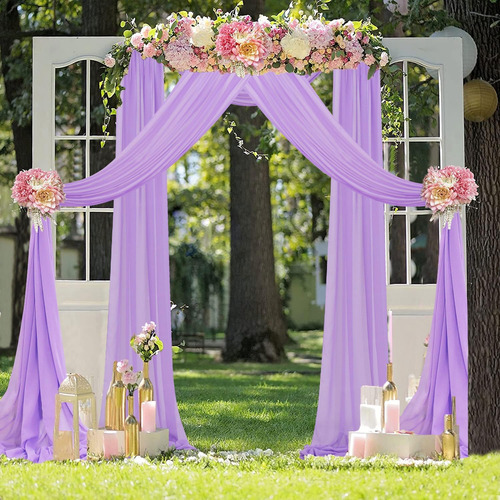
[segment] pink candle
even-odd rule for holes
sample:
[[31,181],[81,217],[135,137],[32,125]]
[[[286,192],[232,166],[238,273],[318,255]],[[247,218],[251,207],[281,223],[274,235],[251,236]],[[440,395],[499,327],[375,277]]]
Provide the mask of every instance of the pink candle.
[[112,456],[116,456],[120,455],[119,450],[118,439],[118,435],[117,431],[104,431],[103,436],[103,452],[105,458],[111,458]]
[[142,403],[141,410],[141,430],[145,432],[152,432],[156,431],[156,401],[148,401]]
[[390,400],[385,402],[384,410],[385,426],[384,431],[387,433],[393,433],[400,430],[400,400]]
[[388,310],[388,340],[389,358],[389,362],[392,363],[393,357],[393,338],[392,325],[393,315],[392,310]]
[[354,457],[364,458],[366,437],[366,434],[355,433],[351,435],[351,450],[350,455]]

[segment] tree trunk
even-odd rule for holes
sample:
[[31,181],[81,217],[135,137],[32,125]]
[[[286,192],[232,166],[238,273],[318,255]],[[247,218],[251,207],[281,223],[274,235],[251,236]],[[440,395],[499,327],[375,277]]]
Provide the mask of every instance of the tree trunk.
[[[224,356],[225,361],[245,360],[259,362],[277,362],[284,358],[284,345],[286,341],[286,328],[275,278],[270,190],[269,167],[268,162],[264,160],[257,162],[253,156],[244,154],[232,136],[230,143],[231,227],[230,299],[228,323]],[[238,124],[248,123],[250,114],[256,108],[233,107],[232,112],[237,116]],[[259,142],[258,138],[245,139],[245,147],[255,151]],[[266,119],[260,114],[251,122],[253,126],[260,127]]]
[[[29,239],[30,230],[28,216],[23,211],[15,220],[16,233],[15,238],[15,257],[12,287],[12,335],[10,344],[11,348],[16,349],[20,331],[24,302],[27,270]],[[18,172],[32,168],[32,131],[31,120],[20,125],[12,122],[12,128],[17,168]],[[0,44],[3,77],[5,88],[5,97],[10,106],[23,92],[22,78],[9,79],[8,74],[11,68],[11,51],[15,40],[1,37]],[[0,11],[0,34],[9,30],[20,31],[20,21],[16,1],[9,0],[4,10]]]
[[[469,321],[469,449],[471,453],[485,453],[500,449],[500,405],[500,350],[499,346],[500,330],[500,248],[498,235],[500,214],[500,157],[498,143],[498,132],[500,128],[500,113],[498,109],[492,118],[480,123],[465,121],[465,147],[466,166],[472,170],[479,186],[480,203],[467,212],[467,242]],[[499,27],[490,28],[490,24],[496,19],[492,16],[500,14],[500,6],[484,0],[447,0],[446,7],[449,12],[475,40],[478,50],[478,61],[471,78],[480,78],[493,84],[498,95],[500,89],[500,46]]]
[[[90,280],[110,280],[110,264],[112,229],[112,217],[105,213],[90,213]],[[87,36],[111,36],[117,34],[117,0],[87,0],[82,3],[82,35]],[[91,175],[106,167],[115,157],[114,143],[109,140],[104,149],[100,147],[100,139],[91,142],[90,153],[90,159]],[[99,108],[103,105],[99,87],[102,71],[97,69],[97,65],[93,63],[90,78],[90,100],[92,109]],[[91,133],[100,133],[102,124],[92,116]],[[107,128],[111,136],[115,134],[115,123],[113,120]],[[114,203],[110,202],[102,205],[104,207],[112,207]],[[99,113],[94,116],[101,116]]]

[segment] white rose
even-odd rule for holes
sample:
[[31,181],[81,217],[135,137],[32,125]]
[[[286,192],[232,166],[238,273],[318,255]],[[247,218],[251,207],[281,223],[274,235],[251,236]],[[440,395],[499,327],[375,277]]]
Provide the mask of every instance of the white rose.
[[281,41],[282,47],[287,56],[292,57],[299,60],[303,59],[309,55],[311,48],[309,40],[307,34],[303,30],[297,29],[290,34],[287,34]]
[[384,67],[388,62],[388,55],[385,51],[381,53],[380,60],[380,67]]
[[191,41],[192,44],[197,47],[212,47],[214,43],[213,37],[214,33],[212,29],[212,19],[205,17],[200,19],[196,25],[192,28]]
[[150,340],[148,343],[148,344],[151,349],[154,345],[154,341]]

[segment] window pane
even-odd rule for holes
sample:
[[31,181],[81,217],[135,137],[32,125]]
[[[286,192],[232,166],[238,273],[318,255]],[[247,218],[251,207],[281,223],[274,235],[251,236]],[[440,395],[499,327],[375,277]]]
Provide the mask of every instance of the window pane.
[[426,68],[417,64],[408,62],[408,99],[410,136],[429,137],[434,137],[439,136],[439,82],[428,73]]
[[62,140],[60,141],[55,141],[55,166],[57,171],[61,177],[63,183],[71,182],[82,179],[85,175],[85,140]]
[[403,122],[404,118],[403,113],[403,62],[399,62],[390,66],[397,67],[399,70],[389,74],[389,72],[381,74],[382,94],[382,121],[384,133],[384,137],[399,137],[403,135]]
[[439,221],[430,222],[431,215],[412,215],[410,228],[411,232],[411,248],[412,270],[412,283],[417,283],[421,284],[428,283],[436,283],[437,275],[439,244]]
[[66,280],[85,280],[85,213],[59,212],[56,215],[56,278]]
[[413,143],[410,143],[409,147],[410,153],[410,165],[409,180],[417,182],[422,182],[430,166],[440,166],[440,144],[436,142],[417,142]]
[[110,276],[111,248],[112,232],[112,213],[104,213],[92,212],[90,215],[90,280],[109,280]]
[[55,69],[55,132],[56,136],[69,135],[85,135],[85,61],[80,61],[65,67]]
[[397,284],[406,283],[406,232],[405,215],[392,215],[389,221],[389,254],[390,284]]
[[405,176],[404,151],[404,147],[403,143],[389,142],[385,142],[383,145],[383,154],[384,168],[390,172],[400,177],[404,178]]
[[[101,92],[99,85],[105,68],[103,64],[96,61],[90,61],[90,107],[91,111],[90,118],[91,123],[90,124],[91,135],[103,135],[102,127],[104,122],[105,110],[102,99]],[[109,124],[107,130],[111,136],[114,136],[116,132],[116,116],[112,116]],[[116,106],[116,98],[113,96],[110,100],[110,104]]]

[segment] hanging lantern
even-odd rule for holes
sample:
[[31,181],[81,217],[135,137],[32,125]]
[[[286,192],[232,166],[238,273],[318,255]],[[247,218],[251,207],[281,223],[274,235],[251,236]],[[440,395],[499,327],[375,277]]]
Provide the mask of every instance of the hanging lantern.
[[[59,460],[76,459],[80,458],[80,422],[88,428],[95,428],[97,419],[96,416],[96,407],[95,396],[89,383],[85,378],[78,374],[70,373],[62,382],[55,400],[54,452],[54,459]],[[72,431],[64,430],[60,430],[60,416],[62,403],[68,403],[72,404],[73,416],[73,427]]]
[[[463,69],[463,78],[465,78],[471,73],[475,66],[477,61],[477,47],[473,38],[465,31],[459,28],[453,26],[449,26],[440,31],[438,31],[432,34],[431,37],[453,37],[462,38],[462,47]],[[428,73],[434,78],[437,78],[437,70],[427,69]]]
[[477,79],[467,82],[464,86],[464,115],[465,119],[475,122],[481,122],[491,117],[496,111],[498,104],[498,96],[493,86],[487,82],[482,80]]

